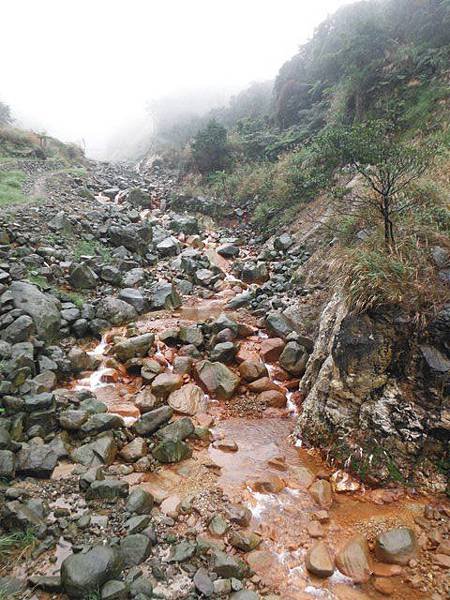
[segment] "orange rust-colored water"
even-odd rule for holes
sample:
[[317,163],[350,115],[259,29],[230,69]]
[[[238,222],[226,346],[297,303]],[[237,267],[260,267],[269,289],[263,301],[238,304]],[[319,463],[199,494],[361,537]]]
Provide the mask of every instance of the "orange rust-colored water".
[[[214,437],[237,443],[237,452],[224,451],[213,447],[195,449],[193,458],[174,465],[166,466],[156,473],[133,473],[125,477],[131,486],[140,486],[151,491],[159,502],[175,494],[182,497],[217,485],[221,487],[231,500],[246,504],[252,511],[251,529],[262,535],[263,542],[256,550],[244,556],[263,584],[280,596],[284,600],[301,600],[315,598],[330,600],[370,600],[383,598],[370,584],[356,586],[337,571],[329,580],[322,580],[312,577],[304,568],[304,556],[312,541],[306,528],[318,509],[295,470],[299,467],[306,467],[315,474],[327,470],[316,452],[295,447],[290,436],[295,424],[295,418],[275,409],[260,418],[237,417],[226,418],[227,411],[221,403],[211,403],[208,412],[215,418]],[[329,512],[329,521],[323,524],[324,539],[334,553],[342,541],[359,532],[364,533],[369,540],[381,529],[403,525],[414,526],[414,517],[423,510],[423,500],[402,495],[393,503],[385,504],[371,501],[372,494],[360,492],[335,494],[335,501]],[[194,300],[174,313],[163,311],[146,316],[136,325],[139,333],[150,331],[157,333],[168,328],[214,318],[224,311],[228,293],[210,300]],[[133,394],[141,385],[138,379],[124,381],[122,375],[117,382],[95,390],[96,396],[107,404],[110,411],[126,416],[137,417],[139,413],[133,403]],[[408,586],[402,575],[392,578],[394,590],[391,596],[394,600],[425,600],[428,596]],[[241,342],[242,359],[258,355],[259,341],[256,336]],[[278,493],[255,492],[261,482],[273,483]],[[160,359],[172,362],[174,350],[160,347]],[[239,320],[252,321],[241,316]]]

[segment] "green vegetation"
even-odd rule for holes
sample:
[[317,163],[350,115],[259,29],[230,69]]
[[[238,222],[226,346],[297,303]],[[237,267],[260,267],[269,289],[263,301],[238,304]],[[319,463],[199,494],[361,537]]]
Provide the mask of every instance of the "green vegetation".
[[195,119],[181,118],[157,133],[157,142],[170,156],[171,163],[179,168],[187,194],[209,196],[217,201],[217,215],[226,216],[239,206],[267,238],[298,218],[317,223],[317,214],[333,215],[327,224],[321,224],[323,243],[334,242],[327,250],[327,261],[338,276],[351,309],[361,310],[387,304],[399,304],[414,313],[429,314],[446,294],[429,249],[435,244],[448,249],[448,179],[440,175],[448,171],[450,160],[444,149],[450,146],[448,67],[450,55],[450,0],[368,0],[345,5],[318,27],[313,37],[280,70],[274,84],[253,85],[230,101],[229,105]]
[[224,169],[228,161],[229,155],[229,151],[227,143],[227,130],[215,120],[210,120],[205,128],[200,130],[192,141],[192,153],[194,162],[200,173],[207,174],[213,171],[218,171]]
[[0,565],[4,566],[12,560],[17,561],[29,555],[37,545],[38,539],[35,533],[32,529],[28,529],[25,531],[17,531],[0,536]]
[[26,197],[22,192],[22,186],[25,180],[25,173],[21,171],[16,170],[14,171],[0,171],[0,206],[6,206],[12,204],[20,203],[26,201]]
[[394,220],[400,214],[413,208],[414,202],[419,203],[426,200],[418,195],[414,197],[407,194],[409,186],[423,175],[430,167],[437,153],[435,144],[416,144],[400,142],[390,121],[384,120],[370,120],[347,127],[342,126],[328,129],[319,138],[318,145],[323,157],[333,157],[338,159],[340,164],[345,166],[346,172],[360,175],[362,179],[361,191],[348,190],[348,194],[340,195],[340,209],[350,213],[358,211],[364,215],[373,211],[382,219],[384,230],[384,240],[387,248],[395,249]]
[[92,256],[99,255],[107,263],[111,258],[111,252],[109,248],[105,246],[100,242],[96,240],[80,240],[74,247],[73,251],[75,259],[79,260],[83,256]]
[[37,274],[31,271],[27,275],[27,280],[31,283],[42,289],[45,289],[49,287],[48,281],[47,280],[44,276]]

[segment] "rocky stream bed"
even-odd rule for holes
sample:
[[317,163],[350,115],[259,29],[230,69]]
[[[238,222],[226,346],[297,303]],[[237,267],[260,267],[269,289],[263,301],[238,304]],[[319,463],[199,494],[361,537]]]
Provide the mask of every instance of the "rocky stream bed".
[[306,447],[298,423],[303,397],[298,388],[316,341],[298,330],[285,314],[302,292],[297,290],[291,275],[308,259],[308,252],[285,232],[264,246],[238,213],[223,228],[204,216],[174,211],[174,180],[160,167],[142,173],[124,166],[91,163],[83,175],[62,172],[34,175],[39,165],[29,162],[27,188],[33,191],[36,176],[46,200],[4,210],[0,217],[0,357],[1,361],[0,470],[1,539],[16,535],[21,544],[0,551],[0,598],[48,599],[83,598],[91,600],[229,598],[236,600],[365,599],[440,600],[448,597],[450,557],[448,516],[450,508],[445,496],[425,494],[399,484],[368,488],[345,472],[325,464],[318,449]]

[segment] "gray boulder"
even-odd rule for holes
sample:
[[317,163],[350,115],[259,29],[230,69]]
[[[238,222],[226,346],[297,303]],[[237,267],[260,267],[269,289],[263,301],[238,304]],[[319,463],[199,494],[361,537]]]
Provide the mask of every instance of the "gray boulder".
[[96,287],[98,278],[94,271],[85,263],[81,263],[71,268],[69,275],[69,281],[72,287],[76,289],[92,289]]
[[64,590],[70,598],[84,598],[90,593],[94,593],[108,581],[120,575],[123,567],[121,556],[117,550],[108,546],[97,545],[87,552],[83,553],[72,554],[64,560],[61,566],[61,582]]
[[108,321],[114,325],[119,325],[136,319],[138,315],[134,307],[128,303],[112,296],[108,296],[102,300],[97,309],[97,318]]
[[164,309],[173,310],[180,307],[182,302],[175,285],[167,282],[160,282],[152,286],[150,293],[149,303],[152,310]]
[[56,299],[42,292],[35,286],[29,283],[21,281],[14,281],[9,288],[9,292],[12,298],[14,308],[20,309],[32,318],[35,325],[38,336],[45,341],[52,341],[58,334],[61,323],[61,318]]

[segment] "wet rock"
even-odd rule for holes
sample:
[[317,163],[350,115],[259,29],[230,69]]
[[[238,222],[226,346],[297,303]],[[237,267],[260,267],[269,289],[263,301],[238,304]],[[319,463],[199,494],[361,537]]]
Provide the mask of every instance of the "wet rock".
[[153,334],[149,333],[124,339],[114,345],[111,351],[113,355],[117,357],[120,361],[125,362],[131,358],[142,357],[147,355],[154,342],[155,338]]
[[108,546],[97,545],[87,552],[83,553],[73,554],[64,560],[61,566],[61,582],[64,590],[70,598],[85,598],[87,594],[96,592],[108,581],[121,574],[122,568],[122,561],[118,551]]
[[97,309],[97,318],[108,321],[114,325],[119,325],[136,319],[138,315],[134,307],[120,299],[111,296],[107,296],[102,300]]
[[413,530],[405,527],[401,527],[390,530],[378,535],[375,542],[375,553],[378,560],[385,563],[402,565],[406,565],[417,554],[417,543],[415,534]]
[[294,243],[294,239],[287,233],[283,233],[283,234],[277,237],[273,240],[273,246],[275,250],[279,251],[284,252],[290,248]]
[[87,500],[98,499],[114,500],[118,498],[124,498],[128,496],[129,485],[126,481],[109,479],[110,480],[96,481],[93,482],[87,491],[86,496]]
[[151,385],[152,391],[155,395],[165,398],[172,392],[182,387],[183,379],[181,375],[176,374],[172,373],[162,373],[153,380]]
[[74,373],[79,373],[85,371],[94,370],[98,362],[98,359],[80,348],[76,347],[72,347],[67,356],[70,362],[71,368]]
[[213,554],[213,571],[220,577],[241,579],[245,576],[246,570],[245,564],[238,558],[216,550]]
[[105,434],[92,442],[83,445],[73,451],[72,452],[71,457],[74,462],[78,462],[85,466],[90,466],[109,465],[113,462],[117,452],[117,447],[111,434]]
[[119,455],[126,462],[135,462],[141,458],[147,455],[148,451],[147,443],[145,439],[140,437],[136,437],[136,438],[126,445],[120,450]]
[[78,410],[68,410],[61,413],[59,420],[60,426],[64,429],[71,431],[76,431],[80,429],[82,425],[86,422],[89,416],[88,411]]
[[256,359],[248,359],[240,364],[239,369],[240,374],[242,378],[246,381],[251,382],[263,377],[269,376],[268,375],[267,367],[266,367],[263,361]]
[[276,390],[268,390],[260,393],[257,398],[258,403],[264,404],[264,405],[276,408],[284,408],[286,405],[287,399],[285,394]]
[[214,591],[214,586],[212,581],[206,569],[201,566],[196,572],[193,579],[194,584],[198,592],[204,596],[209,597],[213,595]]
[[161,282],[152,286],[150,292],[149,303],[152,310],[165,309],[170,310],[174,310],[180,307],[182,302],[179,294],[174,284],[165,282]]
[[207,407],[207,403],[204,392],[196,384],[187,384],[170,394],[167,401],[174,411],[183,414],[192,416],[198,413],[206,412]]
[[74,289],[92,289],[96,287],[98,279],[98,277],[92,269],[85,263],[80,264],[76,265],[70,270],[69,277],[69,281],[71,285]]
[[394,591],[394,586],[393,582],[388,579],[384,578],[375,577],[373,580],[373,586],[375,590],[385,596],[390,596]]
[[223,400],[230,399],[238,388],[240,382],[240,378],[223,364],[216,362],[212,362],[205,360],[195,365],[196,373],[201,385],[205,388],[207,392],[214,395],[219,399]]
[[158,430],[156,434],[157,438],[163,441],[181,441],[194,434],[194,426],[191,419],[187,417],[183,417]]
[[128,597],[128,587],[124,582],[116,580],[110,580],[102,587],[101,594],[101,600],[126,600]]
[[123,419],[119,415],[108,413],[99,413],[101,414],[96,414],[90,417],[87,422],[82,425],[81,431],[86,434],[94,434],[110,430],[113,430],[124,427],[124,423]]
[[57,593],[62,592],[62,587],[61,578],[58,576],[38,576],[34,575],[29,578],[29,584],[35,589],[39,589],[45,592],[52,593]]
[[128,191],[127,198],[128,202],[134,207],[139,209],[148,207],[150,204],[150,199],[149,194],[142,189],[138,187],[133,187]]
[[9,479],[13,478],[15,474],[15,457],[13,452],[9,450],[0,450],[0,478],[4,478]]
[[210,354],[211,361],[227,364],[232,364],[235,360],[237,351],[237,347],[230,341],[226,341],[215,345]]
[[238,531],[234,531],[231,535],[229,539],[229,543],[233,546],[244,552],[249,552],[257,548],[262,541],[261,537],[257,534],[253,532]]
[[200,327],[196,325],[190,326],[183,326],[179,328],[178,336],[181,341],[186,344],[192,344],[195,346],[200,348],[204,344],[204,339],[202,331]]
[[323,479],[319,479],[310,486],[309,491],[313,499],[321,508],[328,509],[330,508],[333,502],[333,498],[331,485],[328,481]]
[[285,346],[285,341],[280,338],[269,338],[262,341],[261,348],[261,354],[265,361],[272,363],[276,362],[279,358]]
[[243,505],[239,504],[230,504],[226,509],[227,516],[230,521],[238,524],[243,527],[247,527],[250,523],[252,516],[250,509]]
[[182,541],[172,547],[167,562],[182,562],[191,558],[194,554],[196,550],[196,544],[188,541]]
[[120,553],[122,557],[123,563],[126,567],[136,566],[142,563],[150,556],[152,544],[150,539],[145,534],[132,534],[134,535],[129,535],[122,539],[120,545]]
[[336,554],[336,565],[340,572],[352,579],[356,583],[364,583],[368,581],[372,572],[370,560],[369,549],[366,541],[360,534],[351,538]]
[[57,337],[61,323],[61,319],[56,300],[50,296],[41,292],[37,287],[29,283],[18,281],[14,281],[9,288],[14,308],[21,310],[33,319],[38,336],[45,341],[51,341]]
[[294,341],[289,341],[286,345],[281,354],[279,360],[281,367],[284,369],[290,374],[297,377],[304,374],[309,355],[305,348],[296,342]]
[[159,429],[163,424],[170,420],[173,414],[172,408],[168,406],[163,406],[154,410],[147,412],[141,416],[139,420],[134,423],[133,430],[139,435],[148,435],[153,433]]
[[151,391],[150,387],[146,387],[141,389],[135,397],[134,403],[141,413],[146,413],[156,408],[159,402],[155,395]]
[[134,580],[130,585],[130,592],[133,598],[137,598],[143,596],[146,598],[152,598],[153,591],[153,587],[151,581],[145,577],[141,576]]
[[310,548],[305,557],[305,565],[307,570],[314,575],[323,578],[331,577],[334,572],[334,562],[327,545],[322,542],[316,543]]
[[161,257],[173,257],[178,255],[181,251],[180,245],[177,239],[172,236],[169,236],[160,242],[156,245],[156,249],[158,253]]
[[157,445],[153,450],[152,453],[155,459],[162,463],[175,463],[190,457],[192,456],[192,450],[187,444],[181,441],[164,440]]
[[239,247],[233,244],[223,244],[217,248],[217,253],[221,256],[228,259],[239,257],[240,251]]
[[16,471],[20,474],[38,478],[49,478],[56,466],[61,455],[59,451],[55,447],[50,444],[37,445],[33,444],[27,448],[23,448],[18,454],[17,458]]
[[292,472],[300,486],[305,489],[309,488],[314,481],[315,480],[315,476],[308,468],[304,467],[291,467]]
[[147,301],[142,294],[140,290],[133,288],[122,288],[119,293],[119,298],[129,304],[140,314],[145,313],[148,309],[148,305]]
[[265,321],[266,327],[270,334],[276,337],[281,338],[285,338],[295,330],[288,318],[280,312],[272,312],[267,315]]
[[14,344],[21,342],[27,341],[34,332],[35,326],[32,318],[27,315],[22,315],[16,319],[1,332],[1,339],[9,343]]
[[152,495],[147,491],[141,488],[136,488],[132,490],[129,496],[126,504],[126,508],[129,512],[134,513],[140,515],[145,515],[150,513],[153,507],[154,503],[154,499]]

